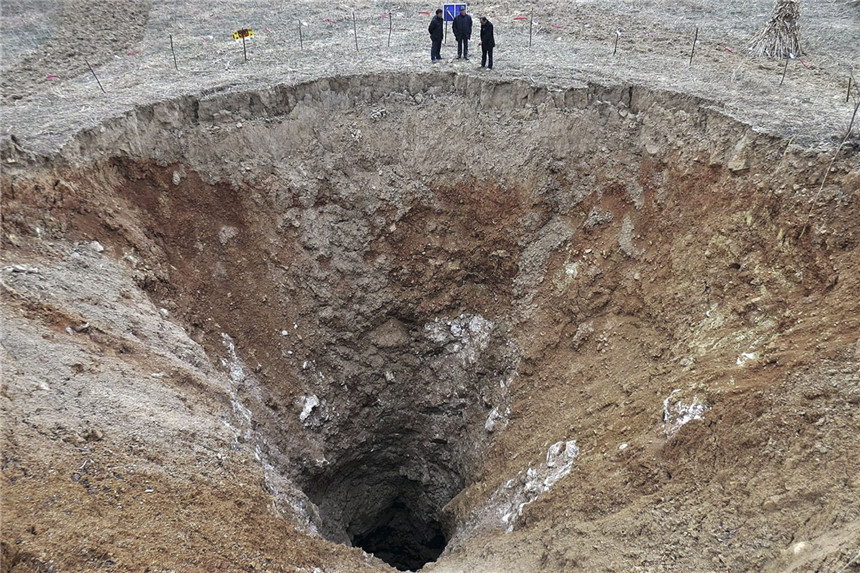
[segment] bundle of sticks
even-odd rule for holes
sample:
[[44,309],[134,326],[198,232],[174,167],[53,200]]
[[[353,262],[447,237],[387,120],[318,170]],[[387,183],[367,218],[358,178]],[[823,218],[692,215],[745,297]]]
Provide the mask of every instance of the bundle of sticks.
[[766,26],[755,35],[749,48],[751,55],[758,57],[765,56],[775,58],[787,58],[801,55],[799,39],[800,33],[800,0],[775,0],[772,17]]

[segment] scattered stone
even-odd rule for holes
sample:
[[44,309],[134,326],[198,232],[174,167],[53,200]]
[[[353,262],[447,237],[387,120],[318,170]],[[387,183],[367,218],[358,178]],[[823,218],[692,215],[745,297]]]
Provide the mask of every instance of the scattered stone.
[[316,408],[320,405],[320,401],[316,395],[312,395],[308,396],[302,396],[300,400],[302,404],[302,411],[299,416],[301,422],[305,422],[310,416],[315,408]]
[[739,154],[732,157],[727,164],[728,169],[733,172],[740,172],[745,170],[749,167],[747,158],[745,154]]
[[675,388],[663,402],[663,422],[664,428],[667,438],[674,436],[681,427],[691,421],[696,420],[701,420],[709,407],[701,402],[697,396],[693,396],[692,400],[688,403],[683,403],[683,398],[679,395],[682,391]]
[[611,222],[613,219],[613,214],[609,211],[602,211],[593,206],[584,224],[584,228],[589,229],[589,230],[601,225]]
[[377,108],[379,109],[374,109],[370,112],[369,117],[372,121],[378,121],[384,118],[389,114],[385,108]]
[[499,413],[498,408],[493,408],[486,421],[484,427],[487,432],[492,433],[494,430],[496,425],[499,421],[505,418]]
[[62,439],[63,442],[69,443],[75,445],[80,445],[86,442],[85,438],[77,432],[72,432],[72,433],[65,435]]
[[84,436],[85,440],[89,442],[100,441],[104,439],[104,433],[100,429],[96,428],[92,428]]
[[222,226],[218,233],[219,243],[220,241],[221,245],[225,245],[232,239],[238,235],[238,230],[231,226]]
[[588,322],[579,324],[573,338],[572,343],[574,348],[578,348],[589,339],[595,330],[591,322]]
[[622,222],[622,227],[618,238],[620,250],[626,255],[633,258],[641,256],[645,251],[641,249],[637,249],[633,244],[634,226],[629,215],[626,214]]
[[369,333],[369,338],[374,345],[380,348],[393,348],[407,344],[410,340],[408,329],[402,322],[394,318],[392,318],[379,326]]
[[756,353],[752,352],[744,352],[739,355],[736,360],[736,364],[738,367],[742,367],[751,362],[755,362],[758,357]]
[[10,266],[3,267],[4,272],[18,273],[31,274],[37,274],[41,272],[38,268],[27,265],[21,264],[8,265]]
[[811,548],[811,544],[805,541],[800,541],[795,543],[791,546],[791,550],[794,555],[798,555],[810,549]]

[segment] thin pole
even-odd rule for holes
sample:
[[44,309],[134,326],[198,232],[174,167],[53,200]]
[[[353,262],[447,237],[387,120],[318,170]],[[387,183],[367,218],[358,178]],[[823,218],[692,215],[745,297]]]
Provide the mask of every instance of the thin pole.
[[[449,21],[445,20],[445,37],[444,42],[447,47],[447,38],[448,22]],[[446,9],[447,13],[450,16],[452,23],[455,17],[455,14],[452,13],[450,9]]]
[[353,16],[354,29],[355,47],[357,52],[359,51],[357,37],[357,26],[355,12],[354,10],[352,14]]
[[692,47],[689,64],[690,65],[692,64],[693,58],[698,37],[698,33],[699,29],[697,25],[695,32],[694,41]]
[[298,23],[299,34],[300,38],[300,50],[303,50],[303,44],[302,25],[300,20]]
[[788,63],[789,61],[789,57],[786,57],[783,73],[780,81],[779,86],[783,85],[784,80],[786,75]]
[[392,13],[390,12],[388,13],[389,23],[389,28],[388,43],[388,47],[390,47],[390,45],[392,30],[393,25],[392,22]]
[[533,22],[533,7],[530,14],[530,18],[529,39],[529,48],[533,47],[532,46],[532,42]]
[[102,92],[106,94],[106,92],[99,80],[95,72],[92,67],[86,59],[85,61],[92,74],[96,80]]
[[852,84],[853,77],[849,75],[848,88],[846,95],[846,103],[849,101],[851,92]]
[[616,31],[616,35],[613,52],[613,56],[616,55],[617,49],[618,41],[620,37],[620,31]]
[[170,38],[170,44],[173,57],[174,64],[176,71],[178,71],[178,67],[177,60],[174,48],[173,38],[171,33]]
[[246,62],[248,61],[247,56],[246,46],[246,42],[244,33],[243,32],[242,39],[243,47],[244,61]]

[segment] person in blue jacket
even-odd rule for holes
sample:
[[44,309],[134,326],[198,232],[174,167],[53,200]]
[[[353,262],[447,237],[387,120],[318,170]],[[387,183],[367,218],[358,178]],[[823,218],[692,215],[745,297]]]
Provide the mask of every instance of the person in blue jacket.
[[480,36],[481,40],[482,56],[481,67],[493,68],[493,49],[495,45],[493,25],[485,16],[480,16],[481,27]]
[[471,37],[473,24],[471,16],[467,14],[465,7],[463,7],[453,21],[452,30],[457,40],[457,59],[465,58],[468,61],[468,44]]
[[441,9],[437,9],[434,16],[429,25],[428,30],[431,40],[431,62],[434,63],[441,60],[441,46],[443,39],[443,12]]

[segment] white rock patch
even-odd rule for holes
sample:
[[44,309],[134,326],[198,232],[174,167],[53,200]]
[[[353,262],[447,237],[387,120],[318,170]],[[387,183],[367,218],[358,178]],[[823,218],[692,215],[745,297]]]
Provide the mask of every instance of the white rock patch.
[[433,323],[426,324],[424,328],[428,338],[433,341],[444,345],[449,352],[460,356],[465,364],[474,364],[480,355],[488,346],[495,324],[478,315],[462,314],[453,319],[436,319]]
[[301,399],[303,405],[302,410],[299,416],[301,422],[305,422],[312,413],[314,409],[320,405],[320,401],[316,395],[311,395],[309,396],[302,396]]
[[682,391],[676,388],[663,402],[663,423],[666,436],[670,438],[684,425],[693,420],[700,420],[709,407],[703,403],[695,395],[689,403],[684,403],[681,397],[675,398],[675,396]]
[[501,489],[494,493],[491,499],[498,496],[503,497],[502,508],[501,524],[506,527],[506,532],[512,532],[517,520],[522,514],[523,508],[536,500],[539,496],[547,491],[561,479],[570,473],[574,461],[580,452],[575,440],[555,442],[548,450],[545,462],[536,467],[530,467],[526,470],[507,482]]

